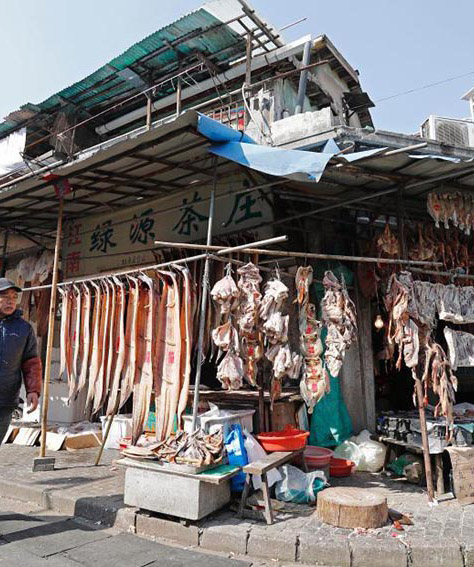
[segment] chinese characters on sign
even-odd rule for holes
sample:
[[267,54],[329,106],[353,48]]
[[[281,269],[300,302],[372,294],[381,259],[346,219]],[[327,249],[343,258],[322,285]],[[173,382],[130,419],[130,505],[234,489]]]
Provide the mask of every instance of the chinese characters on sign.
[[149,240],[152,244],[155,237],[155,233],[152,230],[156,221],[150,216],[154,210],[150,208],[138,215],[134,215],[129,234],[130,241],[134,244],[138,242],[145,245],[149,243]]
[[[233,222],[237,225],[252,218],[260,218],[263,216],[261,210],[253,210],[258,200],[249,194],[243,194],[241,193],[234,196],[234,204],[228,220],[223,224],[226,228]],[[258,198],[262,200],[262,197]]]
[[[159,262],[156,257],[155,240],[174,240],[191,241],[205,238],[208,225],[209,189],[195,188],[184,194],[174,195],[129,209],[91,218],[83,217],[65,226],[63,260],[66,277],[82,275],[110,270],[120,267],[151,264]],[[235,231],[246,230],[268,224],[272,217],[271,193],[267,194],[261,193],[233,193],[217,194],[216,199],[213,234],[216,236]]]
[[114,232],[114,227],[112,227],[112,222],[113,221],[109,220],[97,225],[91,236],[91,240],[90,251],[99,251],[104,254],[108,252],[110,247],[116,247],[117,243],[112,241],[113,236]]
[[195,193],[192,200],[189,204],[187,198],[183,198],[183,203],[179,210],[182,211],[181,217],[175,225],[172,230],[178,232],[178,234],[183,235],[190,236],[193,232],[197,232],[199,228],[199,223],[201,223],[208,220],[208,217],[196,211],[193,205],[197,204],[202,200],[197,191]]

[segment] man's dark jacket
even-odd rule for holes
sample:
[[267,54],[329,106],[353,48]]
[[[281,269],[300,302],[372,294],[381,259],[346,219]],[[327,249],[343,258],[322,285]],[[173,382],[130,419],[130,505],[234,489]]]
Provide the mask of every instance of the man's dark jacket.
[[32,393],[41,394],[41,361],[38,355],[37,342],[33,329],[30,324],[21,317],[21,310],[16,310],[13,314],[0,320],[0,408],[15,408],[18,404],[22,378],[24,382],[27,394]]

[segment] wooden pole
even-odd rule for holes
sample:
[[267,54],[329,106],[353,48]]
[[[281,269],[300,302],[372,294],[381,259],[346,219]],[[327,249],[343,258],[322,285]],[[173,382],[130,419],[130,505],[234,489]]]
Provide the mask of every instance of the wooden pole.
[[148,132],[151,129],[152,119],[152,102],[151,93],[148,93],[146,98],[147,98],[146,120],[146,128]]
[[63,197],[60,197],[57,225],[57,229],[54,258],[52,283],[50,304],[48,326],[48,333],[45,362],[45,369],[42,395],[43,399],[42,408],[40,457],[45,457],[46,447],[46,435],[49,399],[49,388],[51,372],[51,366],[54,332],[54,325],[55,321],[58,275],[59,260],[62,238],[63,211],[64,205]]
[[430,502],[434,501],[434,488],[431,461],[429,450],[429,445],[425,410],[423,400],[423,391],[420,379],[416,376],[415,381],[415,388],[420,419],[420,424],[422,439],[423,453],[428,496]]
[[100,462],[111,428],[112,424],[118,410],[118,405],[120,404],[117,404],[116,408],[115,408],[113,413],[110,415],[105,432],[102,442],[101,446],[98,453],[95,461],[94,466],[98,466]]

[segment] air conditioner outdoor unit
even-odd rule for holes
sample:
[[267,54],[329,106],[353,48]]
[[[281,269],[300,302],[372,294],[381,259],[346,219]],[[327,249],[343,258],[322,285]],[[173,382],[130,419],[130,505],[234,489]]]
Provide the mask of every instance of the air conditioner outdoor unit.
[[423,138],[432,139],[442,143],[457,146],[474,147],[474,122],[470,120],[454,119],[430,115],[421,126],[421,135]]

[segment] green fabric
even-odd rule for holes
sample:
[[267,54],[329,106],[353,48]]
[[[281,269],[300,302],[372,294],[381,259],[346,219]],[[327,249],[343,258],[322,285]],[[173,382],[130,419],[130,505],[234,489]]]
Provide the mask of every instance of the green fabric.
[[224,464],[215,468],[197,473],[198,475],[213,476],[224,476],[232,472],[239,471],[240,467],[234,465]]
[[[339,379],[330,375],[330,392],[325,395],[314,408],[311,421],[309,444],[322,447],[334,447],[339,445],[349,438],[353,432],[351,419],[342,395]],[[320,262],[314,271],[315,279],[322,279],[326,270],[332,270],[335,276],[340,280],[343,273],[346,285],[351,285],[353,278],[352,272],[344,265],[332,262]],[[324,294],[324,289],[321,283],[314,284],[315,294],[319,304]],[[321,338],[324,348],[327,329],[323,328]]]

